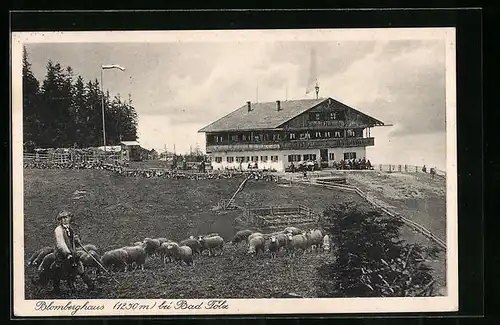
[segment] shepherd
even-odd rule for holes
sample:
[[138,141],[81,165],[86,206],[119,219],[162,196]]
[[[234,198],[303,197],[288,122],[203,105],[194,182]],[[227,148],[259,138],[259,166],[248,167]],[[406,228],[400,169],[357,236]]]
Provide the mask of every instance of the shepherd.
[[[76,245],[82,246],[81,245],[78,235],[75,235],[73,230],[70,225],[73,215],[71,212],[63,210],[59,213],[56,219],[59,224],[54,231],[56,241],[55,260],[50,268],[53,270],[53,292],[57,294],[60,293],[60,282],[62,278],[72,278],[76,280],[76,276],[79,275],[85,283],[90,291],[95,289],[94,283],[84,271],[84,268],[76,253]],[[76,289],[74,281],[72,284],[72,290]]]

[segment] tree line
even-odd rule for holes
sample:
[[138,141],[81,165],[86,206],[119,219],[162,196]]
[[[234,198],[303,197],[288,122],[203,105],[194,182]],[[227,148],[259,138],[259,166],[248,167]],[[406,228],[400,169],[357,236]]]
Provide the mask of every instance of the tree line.
[[102,93],[98,79],[86,81],[79,75],[75,76],[71,67],[63,68],[60,63],[49,60],[46,66],[46,72],[45,79],[40,83],[33,74],[26,47],[23,51],[23,133],[25,146],[43,148],[78,147],[83,148],[103,145],[102,122],[102,100],[104,99],[106,138],[106,145],[117,145],[121,141],[136,140],[138,119],[136,111],[132,104],[131,95],[125,100],[118,95],[111,98],[108,91]]

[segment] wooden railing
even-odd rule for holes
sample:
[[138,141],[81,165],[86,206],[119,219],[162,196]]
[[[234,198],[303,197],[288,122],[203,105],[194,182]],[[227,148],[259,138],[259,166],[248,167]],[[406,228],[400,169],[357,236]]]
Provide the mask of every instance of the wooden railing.
[[[376,171],[390,172],[413,173],[424,173],[423,166],[412,165],[402,164],[374,164],[372,168]],[[436,176],[446,177],[446,172],[442,170],[435,168]],[[425,173],[431,173],[431,168],[435,167],[426,166],[426,170]]]
[[282,141],[247,143],[230,143],[208,144],[206,147],[207,153],[225,151],[242,151],[265,150],[305,149],[310,149],[330,147],[330,148],[343,147],[374,146],[374,138],[340,138],[318,139],[296,140]]

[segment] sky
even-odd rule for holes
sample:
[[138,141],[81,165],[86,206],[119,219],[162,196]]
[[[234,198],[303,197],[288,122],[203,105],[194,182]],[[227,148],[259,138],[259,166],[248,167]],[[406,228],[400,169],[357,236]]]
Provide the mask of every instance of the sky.
[[310,69],[311,49],[315,49],[321,97],[331,97],[391,125],[372,129],[371,135],[375,137],[375,146],[367,148],[367,156],[375,163],[402,163],[435,166],[443,170],[446,164],[445,89],[445,42],[439,39],[405,40],[350,40],[341,39],[325,41],[285,41],[263,42],[255,41],[207,42],[121,43],[30,43],[26,45],[33,72],[39,81],[44,79],[48,59],[58,62],[63,66],[72,66],[75,75],[80,75],[86,80],[99,78],[101,64],[120,64],[126,71],[104,70],[104,87],[113,95],[120,94],[123,99],[130,93],[139,118],[139,141],[145,148],[172,151],[175,143],[176,152],[187,152],[198,144],[201,149],[205,150],[205,137],[198,130],[250,101],[258,102],[312,98],[314,94],[305,94]]

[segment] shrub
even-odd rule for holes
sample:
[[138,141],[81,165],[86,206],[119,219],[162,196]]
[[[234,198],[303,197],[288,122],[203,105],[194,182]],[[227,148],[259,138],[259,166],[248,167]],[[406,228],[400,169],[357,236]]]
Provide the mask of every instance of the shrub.
[[358,210],[355,205],[349,202],[329,207],[324,213],[320,221],[322,226],[332,237],[332,252],[335,256],[335,261],[320,268],[318,273],[327,279],[321,284],[324,296],[347,297],[379,297],[426,296],[432,294],[434,281],[430,272],[431,268],[425,263],[428,256],[436,257],[437,247],[425,247],[420,244],[409,244],[399,238],[399,229],[403,224],[401,220],[382,215],[379,211],[371,210],[366,212]]

